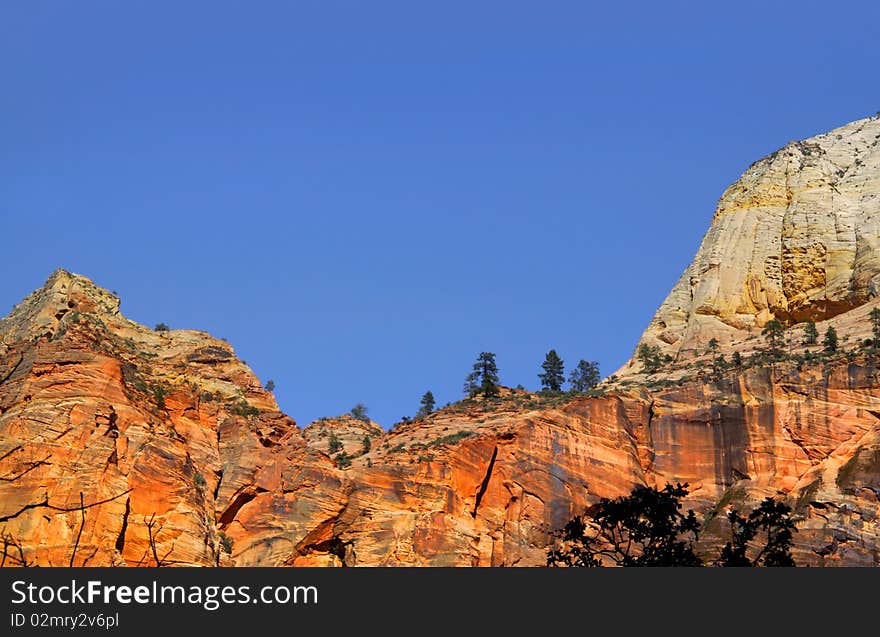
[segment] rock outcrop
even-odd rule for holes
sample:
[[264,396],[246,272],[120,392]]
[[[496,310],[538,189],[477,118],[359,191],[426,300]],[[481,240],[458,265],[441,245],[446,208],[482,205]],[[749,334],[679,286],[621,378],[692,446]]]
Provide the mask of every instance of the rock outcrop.
[[231,545],[239,564],[277,564],[308,551],[317,524],[335,517],[344,506],[344,480],[328,457],[309,448],[293,421],[279,412],[277,404],[227,344],[198,331],[154,331],[128,320],[119,313],[119,299],[80,276],[59,271],[0,322],[0,535],[24,546],[25,561],[43,565],[229,564],[230,559],[222,544]]
[[[835,326],[847,322],[846,314],[875,298],[880,290],[880,117],[871,117],[804,141],[794,142],[750,166],[743,176],[724,192],[696,256],[656,313],[640,342],[656,346],[679,363],[702,353],[713,338],[723,347],[739,349],[773,317],[789,326],[808,321],[828,321]],[[622,376],[640,369],[635,357],[616,374]]]
[[[348,456],[362,456],[365,447],[371,447],[373,439],[381,436],[385,433],[381,426],[374,422],[357,418],[350,415],[345,415],[333,418],[321,418],[311,423],[303,429],[302,433],[309,446],[324,453],[331,454],[343,452]],[[333,439],[337,441],[338,448],[331,450],[330,446]],[[370,443],[365,445],[365,438]]]
[[[602,497],[626,494],[636,485],[686,481],[706,529],[700,549],[711,560],[726,532],[726,509],[748,509],[768,495],[786,500],[796,511],[795,559],[802,565],[880,565],[880,344],[873,341],[869,312],[880,304],[874,290],[880,282],[878,160],[880,121],[872,118],[788,147],[755,165],[725,193],[697,257],[658,312],[641,341],[667,355],[661,368],[647,375],[635,359],[592,396],[550,396],[505,389],[497,399],[463,401],[389,430],[348,416],[318,420],[300,431],[227,344],[199,331],[153,331],[123,317],[118,298],[81,276],[59,271],[0,322],[0,534],[3,565],[373,565],[543,565],[551,532]],[[842,344],[837,352],[804,342],[802,327],[807,320],[839,329]],[[772,317],[788,326],[786,345],[769,356],[759,330]]]

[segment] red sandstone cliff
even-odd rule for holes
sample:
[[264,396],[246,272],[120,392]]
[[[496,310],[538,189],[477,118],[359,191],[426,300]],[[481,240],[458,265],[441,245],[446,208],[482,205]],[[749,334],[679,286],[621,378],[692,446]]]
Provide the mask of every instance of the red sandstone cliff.
[[[163,564],[240,565],[542,565],[549,533],[598,497],[623,494],[636,484],[686,480],[692,484],[692,500],[714,533],[721,533],[726,505],[748,506],[766,495],[782,495],[796,508],[799,529],[796,556],[801,564],[878,564],[880,545],[877,517],[880,486],[880,387],[875,356],[845,357],[798,370],[795,362],[730,371],[714,381],[694,379],[669,388],[631,385],[603,397],[548,398],[513,390],[496,401],[461,403],[386,433],[351,417],[315,423],[303,435],[223,341],[192,331],[155,332],[127,320],[118,312],[118,299],[81,277],[59,271],[0,324],[0,530],[21,545],[26,562],[49,565]],[[360,455],[365,430],[371,430],[371,450],[343,469],[326,455],[324,427]],[[6,564],[21,559],[11,546]],[[231,556],[223,547],[222,537],[231,539]]]
[[[770,494],[793,505],[797,521],[795,559],[802,565],[880,565],[880,385],[878,343],[867,344],[880,264],[880,119],[871,119],[787,148],[756,164],[726,192],[698,256],[658,312],[642,340],[668,357],[661,371],[646,375],[635,358],[594,397],[549,397],[508,390],[496,401],[465,401],[388,432],[352,418],[325,419],[300,431],[227,344],[198,331],[153,331],[123,317],[117,298],[81,276],[59,271],[0,322],[0,533],[3,564],[76,565],[543,565],[549,534],[598,498],[626,494],[635,484],[691,483],[690,501],[708,525],[702,549],[709,556],[724,531],[726,508],[747,508]],[[786,361],[748,360],[764,347],[759,328],[773,317],[787,324]],[[804,321],[811,319],[842,334],[842,352],[826,356],[801,340]],[[353,458],[350,464],[327,454],[330,431]],[[738,353],[746,360],[734,368],[711,367],[716,355]]]

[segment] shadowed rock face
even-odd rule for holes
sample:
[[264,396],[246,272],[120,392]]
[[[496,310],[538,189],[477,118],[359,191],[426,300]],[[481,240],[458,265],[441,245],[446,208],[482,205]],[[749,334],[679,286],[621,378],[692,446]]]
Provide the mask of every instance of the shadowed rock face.
[[[497,401],[459,403],[388,432],[349,417],[318,420],[301,432],[226,343],[194,330],[155,332],[121,316],[118,299],[84,277],[59,271],[0,322],[0,532],[3,564],[76,565],[543,565],[550,532],[601,497],[624,495],[636,484],[691,483],[690,502],[707,524],[701,549],[710,560],[727,531],[725,511],[732,507],[749,509],[768,494],[788,500],[797,514],[796,561],[816,565],[880,565],[880,382],[877,350],[857,346],[872,333],[867,313],[878,304],[871,291],[878,269],[872,235],[877,199],[877,120],[865,120],[780,152],[754,165],[725,195],[697,258],[650,325],[642,342],[659,343],[675,359],[654,375],[643,374],[637,361],[624,368],[601,397],[549,397],[505,389]],[[749,353],[765,347],[757,329],[773,315],[792,325],[786,347],[793,360],[708,372],[716,354]],[[820,345],[803,345],[796,321],[815,317],[820,332],[834,324],[847,352],[816,359]],[[346,468],[327,455],[330,431],[354,458]],[[715,352],[705,353],[710,337],[720,342]]]

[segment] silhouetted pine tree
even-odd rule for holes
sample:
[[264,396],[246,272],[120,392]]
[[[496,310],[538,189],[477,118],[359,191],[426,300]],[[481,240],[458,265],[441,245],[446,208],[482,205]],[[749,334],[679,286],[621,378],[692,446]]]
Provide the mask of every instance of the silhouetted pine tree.
[[564,382],[564,363],[555,350],[551,349],[545,356],[545,360],[541,366],[544,372],[538,375],[543,389],[548,391],[559,392],[562,390],[562,385]]
[[435,398],[430,390],[425,392],[420,401],[420,406],[416,417],[424,417],[432,413],[435,408]]
[[599,364],[595,361],[591,362],[581,359],[571,373],[569,377],[570,389],[575,392],[585,392],[596,387],[600,380]]
[[490,397],[498,394],[498,371],[494,353],[486,352],[482,352],[479,356],[473,367],[473,371],[466,377],[465,386],[465,392],[470,398],[480,394],[485,397]]

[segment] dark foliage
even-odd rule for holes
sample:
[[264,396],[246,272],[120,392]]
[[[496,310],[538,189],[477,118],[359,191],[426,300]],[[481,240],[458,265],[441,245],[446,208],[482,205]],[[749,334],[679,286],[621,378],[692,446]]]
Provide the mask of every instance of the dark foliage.
[[814,345],[817,343],[819,334],[814,321],[809,321],[804,329],[804,334],[803,345]]
[[369,422],[370,420],[367,407],[362,403],[358,403],[352,408],[350,413],[352,417],[365,422]]
[[637,357],[643,366],[643,371],[650,373],[658,371],[662,366],[664,361],[661,355],[660,347],[655,345],[653,346],[643,342],[638,348],[637,353]]
[[328,444],[328,453],[332,455],[333,454],[343,449],[343,445],[334,432],[331,431],[329,435]]
[[[792,509],[768,496],[758,508],[752,511],[747,517],[734,510],[728,513],[732,531],[732,540],[725,545],[717,562],[718,566],[767,567],[788,567],[795,566],[790,550],[796,528],[790,517]],[[751,544],[760,533],[765,539],[763,546],[759,549],[752,551],[753,555],[749,556]]]
[[495,354],[488,352],[482,352],[475,363],[472,371],[466,378],[464,389],[465,393],[470,397],[481,395],[485,397],[490,397],[498,395],[498,371],[495,359]]
[[425,392],[420,401],[420,406],[416,417],[425,417],[430,414],[435,410],[435,399],[433,394],[430,390]]
[[581,359],[570,374],[569,379],[570,387],[573,392],[586,392],[596,387],[600,380],[599,364],[595,361],[591,362]]
[[833,353],[837,352],[839,344],[838,336],[836,330],[831,326],[829,326],[826,331],[822,342],[825,352],[829,353]]
[[666,485],[662,490],[638,485],[630,495],[612,499],[603,498],[592,510],[589,522],[579,515],[565,526],[561,535],[563,547],[551,549],[548,553],[548,566],[602,566],[605,562],[621,566],[700,566],[702,562],[693,550],[693,543],[698,539],[700,524],[692,510],[681,513],[681,501],[688,493],[686,484]]
[[782,356],[783,352],[782,348],[785,341],[785,327],[781,322],[776,319],[772,319],[765,324],[761,334],[766,339],[768,347],[767,354],[774,358],[778,358]]
[[[701,525],[693,511],[682,512],[682,500],[688,495],[687,484],[667,484],[662,490],[644,486],[636,486],[630,495],[613,499],[603,498],[583,515],[574,517],[556,534],[557,542],[547,550],[547,565],[571,567],[630,566],[674,566],[695,567],[705,565],[693,549],[701,531]],[[769,497],[746,517],[734,510],[729,513],[731,525],[731,541],[726,544],[714,564],[720,566],[796,566],[789,549],[796,529],[790,516],[792,508]]]
[[564,363],[555,350],[551,349],[545,356],[545,360],[542,364],[543,373],[538,375],[541,382],[542,389],[549,391],[558,392],[562,391],[562,385],[564,382]]

